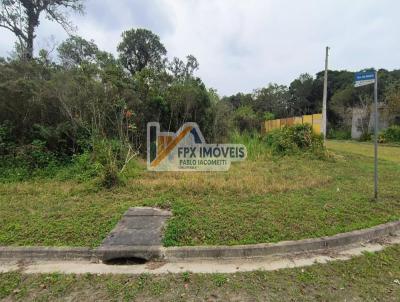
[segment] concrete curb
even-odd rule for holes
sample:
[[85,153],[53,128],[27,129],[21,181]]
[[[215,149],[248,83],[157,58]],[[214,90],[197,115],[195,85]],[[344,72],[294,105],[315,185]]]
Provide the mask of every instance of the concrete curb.
[[323,237],[312,239],[308,239],[292,241],[284,241],[276,243],[257,244],[251,245],[225,246],[204,246],[182,247],[174,247],[164,248],[164,259],[168,261],[187,259],[204,259],[227,258],[245,258],[266,256],[276,254],[292,254],[300,253],[324,250],[357,243],[370,241],[376,239],[393,234],[400,230],[400,221],[395,221],[366,229],[343,233],[327,237]]
[[132,246],[116,245],[114,246],[110,246],[100,247],[94,251],[97,258],[103,261],[108,261],[117,259],[130,258],[135,258],[147,260],[155,259],[159,259],[163,258],[162,250],[162,246]]
[[[110,252],[115,253],[121,258],[137,257],[149,253],[146,249],[151,248],[151,253],[167,261],[199,259],[238,258],[244,258],[259,257],[277,254],[293,254],[325,250],[342,246],[346,246],[351,244],[370,241],[394,234],[400,230],[400,220],[365,229],[349,232],[326,237],[293,241],[284,241],[276,243],[230,246],[204,246],[170,247],[166,248],[160,247],[141,247],[139,251],[134,248],[124,248],[117,251],[114,247],[112,250],[104,249],[100,249],[61,247],[0,247],[0,260],[40,260],[44,261],[49,260],[83,260],[98,261],[102,258],[109,258]],[[155,251],[154,248],[158,248],[159,252]]]
[[92,260],[94,256],[93,250],[88,248],[62,247],[9,247],[0,247],[0,260],[66,260]]

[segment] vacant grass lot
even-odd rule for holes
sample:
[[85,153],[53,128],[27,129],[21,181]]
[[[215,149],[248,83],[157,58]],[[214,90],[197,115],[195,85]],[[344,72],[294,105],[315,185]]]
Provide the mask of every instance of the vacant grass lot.
[[228,173],[151,173],[146,171],[142,161],[124,186],[109,191],[99,188],[94,181],[82,183],[52,179],[38,179],[26,182],[0,183],[0,245],[92,246],[97,246],[130,206],[155,206],[172,209],[174,216],[169,222],[166,231],[165,246],[178,245],[243,244],[299,239],[333,234],[368,227],[400,218],[400,148],[393,147],[387,148],[384,159],[380,161],[380,199],[378,203],[371,199],[373,192],[373,170],[372,145],[362,145],[344,142],[329,142],[336,155],[334,160],[323,161],[304,156],[275,157],[261,153],[242,163],[234,164]]
[[[375,156],[374,155],[374,145],[370,142],[343,141],[330,140],[327,144],[329,148],[335,151],[351,153],[363,155],[371,157]],[[392,162],[400,163],[400,156],[399,151],[400,145],[379,145],[378,150],[378,157],[383,160],[394,161]]]
[[193,274],[187,273],[155,276],[143,274],[139,276],[121,275],[64,275],[60,274],[40,275],[25,275],[17,273],[0,274],[0,298],[9,301],[125,301],[399,301],[400,293],[400,246],[394,246],[376,254],[366,254],[348,261],[314,265],[309,267],[292,269],[287,269],[271,272],[258,271],[249,273],[223,274]]

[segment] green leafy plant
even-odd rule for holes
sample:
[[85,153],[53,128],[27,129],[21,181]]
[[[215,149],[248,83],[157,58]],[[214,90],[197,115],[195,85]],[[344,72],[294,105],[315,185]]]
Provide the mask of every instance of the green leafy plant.
[[347,129],[330,129],[327,136],[329,139],[344,140],[350,140],[351,138],[351,131]]
[[396,143],[400,143],[400,126],[396,125],[394,125],[384,130],[379,136],[379,142],[384,143],[388,143],[392,142]]
[[265,143],[271,148],[273,153],[281,155],[294,154],[300,152],[308,152],[323,157],[325,153],[325,148],[323,144],[323,140],[322,136],[314,133],[311,125],[305,124],[301,124],[303,125],[286,126],[280,129],[273,130],[266,135],[264,139]]

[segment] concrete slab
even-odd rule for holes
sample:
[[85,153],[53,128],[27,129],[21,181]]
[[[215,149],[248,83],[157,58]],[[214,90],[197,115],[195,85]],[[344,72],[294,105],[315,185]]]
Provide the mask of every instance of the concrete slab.
[[126,216],[165,216],[169,217],[171,216],[171,212],[169,211],[156,208],[146,207],[131,207],[133,208],[129,208],[127,212],[123,215]]
[[140,258],[148,260],[155,258],[160,257],[162,245],[162,236],[165,222],[171,215],[170,211],[147,207],[135,207],[128,210],[117,225],[105,239],[100,247],[96,251],[99,258],[104,261],[121,258]]

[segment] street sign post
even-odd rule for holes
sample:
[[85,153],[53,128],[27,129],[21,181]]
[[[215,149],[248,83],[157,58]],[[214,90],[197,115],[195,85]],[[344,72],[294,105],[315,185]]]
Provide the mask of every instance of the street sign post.
[[376,76],[375,73],[377,72],[373,71],[370,71],[366,72],[359,72],[355,74],[355,87],[359,87],[375,83]]
[[327,96],[328,76],[328,67],[329,47],[326,47],[325,66],[324,78],[323,95],[323,100],[322,119],[322,131],[324,140],[324,144],[326,144],[327,120]]
[[377,199],[378,197],[378,80],[377,71],[368,71],[364,72],[359,72],[355,74],[355,87],[359,87],[367,85],[374,84],[374,198]]

